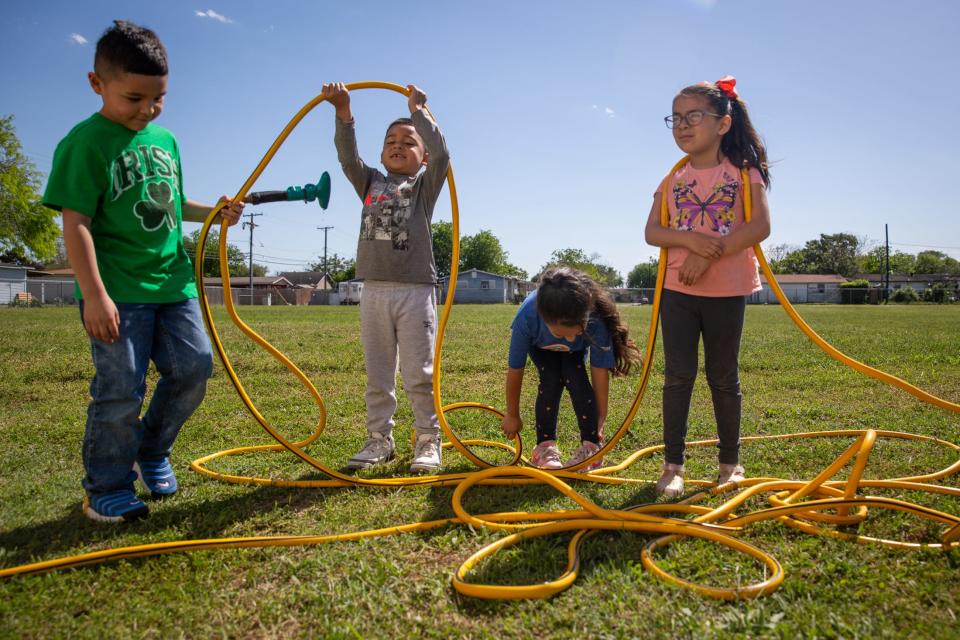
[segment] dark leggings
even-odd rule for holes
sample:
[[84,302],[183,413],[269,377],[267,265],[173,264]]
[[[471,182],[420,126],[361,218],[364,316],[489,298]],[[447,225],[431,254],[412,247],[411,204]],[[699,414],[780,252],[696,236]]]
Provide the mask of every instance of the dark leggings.
[[691,396],[698,369],[698,347],[701,334],[703,338],[706,376],[711,391],[719,441],[719,463],[738,464],[742,396],[738,374],[738,359],[746,302],[745,296],[723,297],[696,296],[664,289],[661,307],[661,323],[665,361],[665,374],[663,392],[663,407],[665,462],[673,464],[683,464]]
[[537,443],[556,439],[559,404],[564,388],[568,390],[579,426],[581,439],[597,444],[599,440],[597,411],[595,401],[594,392],[586,371],[585,351],[563,352],[532,348],[529,354],[537,369],[539,377],[538,393],[535,406]]

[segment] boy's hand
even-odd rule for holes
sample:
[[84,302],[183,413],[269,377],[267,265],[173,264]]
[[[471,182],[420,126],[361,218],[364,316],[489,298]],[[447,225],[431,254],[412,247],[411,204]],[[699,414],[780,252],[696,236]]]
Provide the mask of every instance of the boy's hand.
[[102,296],[84,299],[83,322],[84,326],[89,336],[102,342],[113,343],[119,339],[119,314],[115,304],[109,296],[104,293]]
[[237,202],[232,201],[227,195],[222,195],[217,203],[227,203],[220,209],[219,213],[221,220],[225,220],[230,227],[238,223],[242,216],[244,207],[244,202],[237,201]]
[[721,239],[694,232],[686,233],[686,246],[691,252],[708,259],[715,259],[723,256],[724,246]]
[[504,415],[501,426],[503,432],[508,438],[512,438],[522,430],[522,419],[518,416],[514,416]]
[[688,286],[693,286],[700,278],[710,265],[712,261],[694,253],[690,253],[681,266],[678,275],[681,283]]
[[329,103],[335,108],[337,117],[344,121],[352,120],[352,115],[350,109],[350,96],[345,84],[341,82],[322,84],[322,94]]
[[411,84],[407,86],[409,92],[408,105],[411,115],[425,106],[427,99],[426,94],[415,85]]

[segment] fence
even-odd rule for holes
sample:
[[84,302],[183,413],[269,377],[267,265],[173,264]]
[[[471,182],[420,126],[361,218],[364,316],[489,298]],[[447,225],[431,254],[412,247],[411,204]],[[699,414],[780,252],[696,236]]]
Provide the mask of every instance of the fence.
[[72,305],[77,303],[75,295],[74,280],[67,280],[28,279],[26,283],[26,291],[32,295],[33,299],[44,305]]

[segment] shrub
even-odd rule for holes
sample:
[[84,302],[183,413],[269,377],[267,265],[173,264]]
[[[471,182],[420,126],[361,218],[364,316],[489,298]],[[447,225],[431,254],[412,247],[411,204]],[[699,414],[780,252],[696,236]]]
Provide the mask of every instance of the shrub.
[[941,304],[950,301],[951,295],[944,283],[936,283],[924,291],[922,299],[926,302],[933,302]]
[[891,301],[898,303],[903,303],[908,304],[919,300],[920,298],[916,291],[912,288],[908,287],[900,287],[894,291],[891,297]]
[[865,304],[869,289],[869,282],[864,279],[857,279],[842,283],[838,286],[841,290],[841,303],[846,304]]

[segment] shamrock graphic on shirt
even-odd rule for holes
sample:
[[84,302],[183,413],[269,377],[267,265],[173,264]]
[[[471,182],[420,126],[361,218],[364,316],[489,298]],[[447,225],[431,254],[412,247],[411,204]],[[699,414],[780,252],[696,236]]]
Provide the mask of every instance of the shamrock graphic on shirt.
[[176,221],[173,197],[173,191],[169,183],[162,181],[146,183],[147,199],[138,201],[134,206],[134,213],[140,219],[142,227],[147,231],[155,231],[159,229],[165,224],[171,230],[176,229]]

